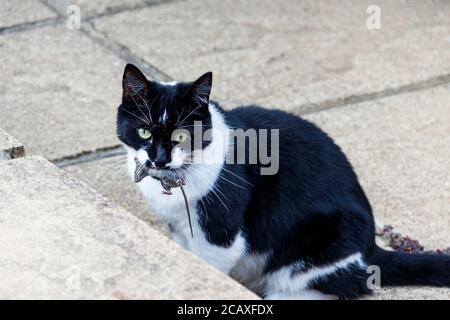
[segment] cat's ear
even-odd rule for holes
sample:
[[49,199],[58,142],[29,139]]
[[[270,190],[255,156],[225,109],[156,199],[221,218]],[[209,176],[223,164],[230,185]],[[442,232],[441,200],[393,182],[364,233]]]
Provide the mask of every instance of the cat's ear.
[[135,66],[131,64],[127,64],[124,70],[122,85],[123,89],[123,98],[131,97],[136,96],[143,98],[147,95],[149,88],[149,84],[144,74]]
[[209,101],[209,98],[211,90],[212,82],[212,72],[207,72],[201,76],[196,80],[193,82],[189,91],[189,96],[196,102],[207,105]]

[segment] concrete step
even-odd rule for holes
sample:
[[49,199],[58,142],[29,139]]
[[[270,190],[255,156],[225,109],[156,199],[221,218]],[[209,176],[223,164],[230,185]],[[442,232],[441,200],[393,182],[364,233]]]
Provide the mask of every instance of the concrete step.
[[256,299],[255,295],[230,278],[201,261],[158,232],[117,205],[113,204],[94,190],[41,157],[33,156],[0,162],[0,272],[2,279],[0,290],[0,299],[203,299]]
[[0,130],[0,160],[8,160],[18,158],[24,156],[25,154],[24,148],[22,144],[16,139],[10,135],[5,131],[1,129]]
[[82,181],[84,181],[99,192],[122,206],[127,210],[141,219],[145,221],[152,227],[167,235],[169,234],[167,226],[152,212],[132,179],[128,174],[126,166],[126,155],[121,156],[116,156],[85,163],[64,167],[63,169]]

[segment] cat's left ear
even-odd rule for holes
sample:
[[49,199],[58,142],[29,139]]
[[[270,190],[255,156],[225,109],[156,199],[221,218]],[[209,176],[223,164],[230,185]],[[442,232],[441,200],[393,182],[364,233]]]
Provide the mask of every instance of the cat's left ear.
[[135,66],[131,64],[127,64],[124,70],[123,78],[122,82],[123,90],[123,98],[131,97],[136,96],[143,98],[148,94],[149,86],[148,81],[143,73]]
[[209,101],[209,98],[211,90],[212,82],[212,72],[207,72],[194,81],[189,91],[189,96],[196,102],[207,105]]

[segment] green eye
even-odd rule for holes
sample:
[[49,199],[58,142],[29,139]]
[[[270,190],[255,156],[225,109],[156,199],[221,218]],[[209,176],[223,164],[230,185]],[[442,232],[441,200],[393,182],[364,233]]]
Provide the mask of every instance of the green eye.
[[180,143],[181,143],[185,142],[188,138],[188,135],[186,133],[182,132],[175,132],[173,135],[173,141]]
[[138,133],[140,137],[141,138],[145,140],[149,139],[152,135],[150,131],[150,130],[143,128],[139,128],[138,131]]

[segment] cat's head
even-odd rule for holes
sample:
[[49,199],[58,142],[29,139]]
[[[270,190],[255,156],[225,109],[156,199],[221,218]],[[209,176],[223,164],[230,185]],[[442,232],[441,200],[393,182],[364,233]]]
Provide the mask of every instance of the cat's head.
[[117,122],[117,134],[120,140],[127,146],[129,151],[135,154],[137,164],[145,165],[148,169],[161,172],[179,169],[190,164],[195,148],[202,149],[207,147],[210,142],[204,141],[199,145],[194,143],[194,130],[197,134],[199,129],[203,132],[211,127],[211,115],[208,108],[209,98],[212,82],[212,72],[206,73],[193,82],[164,83],[148,80],[142,72],[135,65],[128,64],[125,68],[123,78],[123,89],[122,102],[118,109]]

